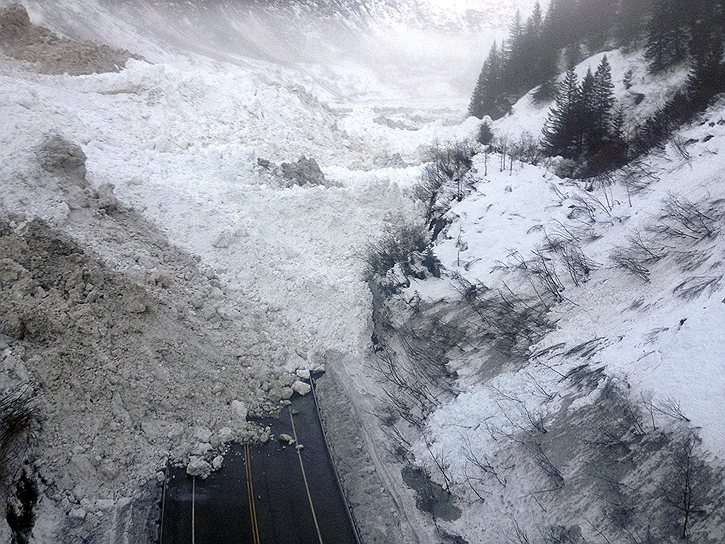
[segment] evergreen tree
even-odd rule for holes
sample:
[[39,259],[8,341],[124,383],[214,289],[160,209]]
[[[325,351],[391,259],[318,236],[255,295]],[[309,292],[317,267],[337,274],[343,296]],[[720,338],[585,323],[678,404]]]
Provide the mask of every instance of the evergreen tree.
[[534,32],[538,33],[540,31],[543,24],[544,17],[543,12],[541,5],[539,1],[537,1],[534,6],[532,14],[527,24],[527,30],[530,32]]
[[576,41],[578,36],[576,16],[577,14],[577,0],[551,0],[549,10],[546,18],[547,32],[555,38],[557,47],[560,49]]
[[650,63],[650,71],[659,72],[675,65],[685,60],[688,53],[688,36],[686,25],[688,6],[680,0],[655,0],[654,9],[648,35],[646,57]]
[[615,98],[614,97],[614,86],[612,79],[611,67],[605,54],[597,69],[594,78],[594,87],[592,120],[593,128],[593,137],[590,145],[596,153],[612,140],[612,133]]
[[614,27],[614,33],[617,43],[621,46],[627,47],[636,45],[644,35],[647,28],[650,3],[651,0],[619,0]]
[[625,124],[624,109],[620,106],[614,114],[611,133],[610,134],[610,152],[613,160],[617,162],[622,162],[626,158],[627,150],[627,138],[625,132]]
[[629,69],[624,75],[622,82],[625,88],[625,89],[630,90],[633,85],[633,70]]
[[486,115],[490,115],[494,119],[500,118],[506,111],[501,111],[500,105],[501,83],[501,76],[503,69],[503,59],[500,50],[495,41],[480,73],[469,107],[469,115],[482,118]]
[[614,86],[612,82],[611,68],[605,55],[594,73],[589,68],[580,85],[573,69],[569,70],[564,80],[560,85],[555,105],[550,112],[543,134],[543,148],[546,155],[553,156],[559,155],[567,158],[582,160],[582,171],[589,174],[601,171],[621,161],[626,147],[623,134],[624,118],[621,109],[615,112]]
[[589,69],[582,81],[579,99],[577,107],[573,114],[575,118],[571,121],[575,135],[574,139],[575,143],[575,152],[574,156],[578,157],[583,154],[591,154],[595,152],[600,136],[598,128],[599,124],[597,117],[598,111],[596,81],[591,69]]
[[469,105],[468,112],[469,116],[473,116],[481,119],[486,115],[484,99],[486,91],[486,87],[488,82],[488,77],[486,71],[486,66],[485,64],[479,76]]
[[725,65],[723,61],[724,48],[722,34],[712,34],[706,45],[696,51],[693,56],[693,64],[687,82],[687,93],[699,109],[705,107],[712,96],[725,91]]
[[542,147],[548,156],[562,156],[566,158],[573,158],[577,156],[578,118],[578,112],[580,107],[581,91],[576,72],[571,68],[558,87],[555,105],[551,109],[543,131]]
[[617,0],[579,0],[577,7],[578,12],[579,28],[582,38],[586,43],[590,52],[600,50],[607,41],[611,32],[617,7]]

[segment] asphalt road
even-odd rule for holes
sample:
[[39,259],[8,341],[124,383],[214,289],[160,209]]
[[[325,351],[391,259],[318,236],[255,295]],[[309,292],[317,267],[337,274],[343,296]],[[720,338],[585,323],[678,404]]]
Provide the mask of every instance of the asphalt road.
[[173,469],[166,484],[162,509],[161,544],[355,544],[356,540],[343,499],[338,488],[317,415],[313,396],[294,398],[292,407],[283,409],[279,418],[258,420],[260,424],[269,425],[276,436],[283,433],[297,437],[304,448],[298,452],[294,446],[285,446],[276,441],[261,447],[235,446],[225,458],[224,467],[204,480],[187,476],[184,469]]

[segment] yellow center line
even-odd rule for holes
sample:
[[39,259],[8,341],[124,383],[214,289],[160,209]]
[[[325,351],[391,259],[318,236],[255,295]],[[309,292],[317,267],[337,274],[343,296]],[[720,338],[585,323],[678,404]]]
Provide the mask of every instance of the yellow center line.
[[191,536],[192,544],[195,544],[195,486],[196,478],[194,475],[192,478],[192,512],[191,519],[192,523]]
[[250,516],[253,540],[253,544],[260,544],[260,537],[256,509],[252,476],[251,463],[251,454],[249,446],[246,443],[244,446],[245,466],[250,512]]
[[[296,447],[297,454],[299,461],[303,477],[305,487],[310,507],[319,542],[319,544],[324,544],[319,526],[310,491],[302,458],[300,449]],[[294,420],[291,408],[288,405],[288,409],[292,427],[293,435],[297,447],[299,444]]]

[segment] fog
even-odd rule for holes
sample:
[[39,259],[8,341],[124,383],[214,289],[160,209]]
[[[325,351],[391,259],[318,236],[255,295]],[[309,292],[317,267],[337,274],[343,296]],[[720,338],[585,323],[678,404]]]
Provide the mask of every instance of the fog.
[[[472,0],[426,0],[426,12],[401,10],[404,2],[385,2],[381,0],[321,0],[296,3],[278,0],[229,0],[188,2],[176,0],[27,0],[25,4],[35,22],[70,37],[107,43],[137,53],[152,62],[162,62],[171,55],[183,54],[212,61],[222,61],[263,70],[278,67],[295,68],[321,80],[331,94],[330,98],[342,101],[380,94],[401,99],[450,101],[462,105],[469,96],[486,52],[493,40],[505,36],[505,25],[500,24],[516,6],[526,6],[534,2],[526,0],[506,4]],[[465,10],[475,5],[485,6],[488,11],[479,11],[473,25]]]

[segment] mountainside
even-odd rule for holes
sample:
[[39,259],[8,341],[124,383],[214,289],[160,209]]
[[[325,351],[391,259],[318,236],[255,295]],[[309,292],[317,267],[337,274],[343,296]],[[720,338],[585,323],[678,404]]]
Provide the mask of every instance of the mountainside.
[[[535,100],[533,90],[515,104],[511,114],[490,124],[495,139],[490,147],[443,150],[425,172],[417,191],[422,217],[382,241],[369,261],[374,290],[377,360],[360,390],[378,399],[380,438],[394,454],[402,472],[432,481],[431,513],[442,531],[476,543],[693,542],[715,544],[725,535],[725,409],[719,392],[724,390],[725,271],[722,260],[725,229],[725,140],[725,103],[722,97],[654,149],[605,174],[581,180],[568,178],[560,158],[544,160],[531,145],[546,123],[549,105]],[[630,131],[686,84],[688,68],[681,65],[665,74],[651,75],[643,51],[609,50],[586,59],[572,69],[582,76],[607,56],[612,66],[615,100],[626,105],[626,130]],[[431,496],[418,489],[419,502]]]
[[[0,544],[154,542],[166,468],[171,463],[200,476],[223,469],[231,442],[265,442],[271,432],[247,419],[284,407],[312,371],[327,370],[319,382],[334,454],[358,524],[379,543],[404,533],[407,544],[720,544],[725,530],[724,462],[725,318],[725,106],[722,95],[685,123],[669,119],[663,139],[600,175],[575,180],[577,160],[543,156],[538,142],[555,103],[526,88],[497,121],[466,117],[465,107],[487,44],[506,33],[511,10],[534,3],[465,0],[188,2],[180,0],[28,0],[29,15],[21,6],[0,12],[0,437]],[[582,48],[568,75],[557,68],[551,84],[586,77],[609,59],[612,105],[624,106],[619,132],[631,133],[692,80],[683,62],[653,75],[643,48],[603,45],[595,55]]]
[[[479,53],[505,34],[505,24],[518,6],[528,13],[535,2],[524,0],[504,4],[489,1],[471,2],[472,10],[460,4],[434,0],[276,1],[259,0],[237,1],[226,0],[191,2],[172,0],[149,2],[141,0],[60,0],[53,2],[30,0],[25,3],[34,22],[72,38],[113,45],[134,52],[153,62],[167,61],[180,52],[249,67],[254,61],[265,61],[286,66],[303,64],[307,67],[319,66],[318,76],[334,87],[337,80],[353,77],[364,81],[374,78],[387,84],[405,85],[404,92],[420,92],[432,88],[436,95],[445,86],[454,86],[457,94],[467,94],[480,67]],[[262,66],[268,72],[276,67]]]

